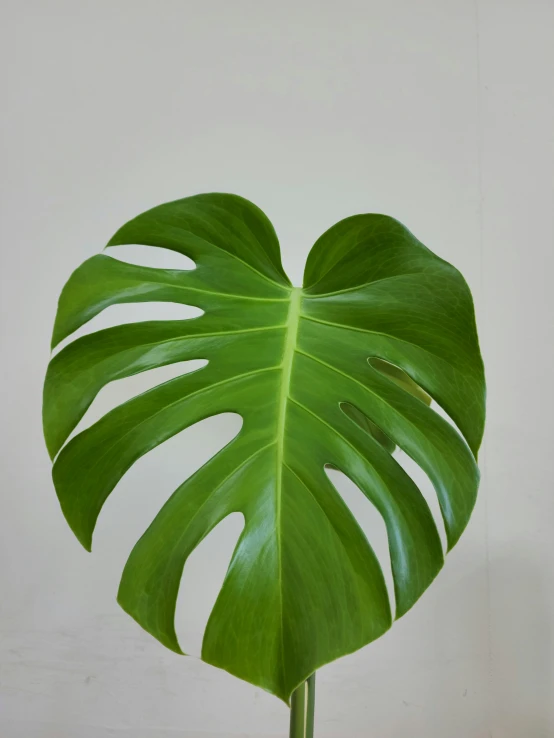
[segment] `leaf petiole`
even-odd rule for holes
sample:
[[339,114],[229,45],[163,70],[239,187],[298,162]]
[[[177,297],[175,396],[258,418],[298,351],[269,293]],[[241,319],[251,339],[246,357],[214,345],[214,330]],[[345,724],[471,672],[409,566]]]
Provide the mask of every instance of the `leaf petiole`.
[[291,700],[290,725],[290,729],[289,738],[313,738],[314,730],[315,687],[315,672],[293,692]]

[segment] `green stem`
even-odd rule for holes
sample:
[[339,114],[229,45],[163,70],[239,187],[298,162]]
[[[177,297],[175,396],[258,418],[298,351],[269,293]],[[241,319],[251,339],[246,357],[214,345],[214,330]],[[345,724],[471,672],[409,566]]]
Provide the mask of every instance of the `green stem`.
[[290,731],[289,738],[313,738],[314,730],[315,687],[315,672],[293,692],[291,700],[290,725]]

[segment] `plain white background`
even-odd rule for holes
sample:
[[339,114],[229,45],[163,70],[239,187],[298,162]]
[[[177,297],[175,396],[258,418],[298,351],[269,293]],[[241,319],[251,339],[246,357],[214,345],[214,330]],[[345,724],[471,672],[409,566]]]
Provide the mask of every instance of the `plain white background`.
[[[288,709],[271,696],[193,658],[177,657],[155,642],[116,606],[118,577],[132,545],[174,488],[237,431],[235,416],[206,421],[153,451],[129,472],[107,504],[99,523],[93,555],[83,552],[67,527],[56,502],[40,425],[41,388],[58,293],[69,274],[82,260],[98,251],[123,221],[160,202],[204,191],[232,191],[254,200],[273,220],[281,240],[285,267],[297,285],[311,244],[331,223],[357,212],[385,212],[398,218],[432,249],[461,269],[474,291],[489,388],[487,435],[481,458],[483,484],[471,525],[442,573],[417,606],[380,641],[318,673],[317,738],[546,738],[554,735],[554,639],[552,429],[553,130],[554,6],[550,0],[326,0],[314,1],[62,0],[4,2],[1,6],[2,143],[1,220],[2,337],[0,736],[7,738],[203,738],[286,736]],[[187,565],[178,607],[178,631],[184,647],[197,654],[202,630],[241,525],[231,517],[209,537]],[[87,418],[88,424],[114,404],[173,374],[174,369],[117,383],[105,390]],[[384,560],[387,548],[382,526],[347,484],[339,484]],[[173,306],[116,310],[94,321],[91,330],[122,320],[181,315]]]

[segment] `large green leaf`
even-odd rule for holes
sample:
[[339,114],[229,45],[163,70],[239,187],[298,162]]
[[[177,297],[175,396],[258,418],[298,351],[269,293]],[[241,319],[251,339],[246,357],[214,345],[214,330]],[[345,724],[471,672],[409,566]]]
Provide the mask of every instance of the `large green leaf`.
[[[422,468],[435,486],[450,549],[468,524],[480,478],[475,459],[483,431],[485,386],[470,291],[458,271],[432,253],[396,220],[382,215],[358,215],[336,224],[317,241],[308,257],[303,288],[292,288],[283,270],[276,235],[265,215],[248,201],[232,195],[208,193],[156,207],[124,225],[107,245],[142,244],[178,251],[196,262],[191,271],[155,269],[127,264],[104,255],[93,256],[74,272],[62,293],[54,330],[54,346],[108,306],[126,302],[165,301],[198,306],[205,314],[192,320],[140,322],[101,330],[71,342],[50,361],[44,392],[44,425],[56,489],[66,519],[83,546],[90,550],[94,527],[105,500],[128,469],[140,457],[176,433],[209,416],[231,411],[242,415],[243,425],[237,436],[176,490],[131,552],[119,589],[120,605],[168,648],[180,652],[173,621],[179,584],[187,556],[222,519],[239,510],[246,522],[204,634],[202,659],[288,700],[293,689],[318,667],[375,640],[415,603],[443,566],[443,551],[434,520],[420,490],[390,453],[396,444]],[[163,365],[192,359],[208,360],[206,367],[159,385],[112,410],[92,426],[65,442],[101,388],[111,381]],[[327,465],[347,474],[380,513],[387,529],[397,611],[392,615],[383,574],[371,546],[324,470]],[[446,411],[457,427],[429,408],[430,396]]]

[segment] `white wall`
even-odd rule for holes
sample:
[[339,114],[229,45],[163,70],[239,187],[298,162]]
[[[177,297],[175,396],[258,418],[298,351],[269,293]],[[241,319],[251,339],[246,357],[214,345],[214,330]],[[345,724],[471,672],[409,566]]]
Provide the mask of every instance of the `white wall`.
[[[40,428],[41,390],[57,296],[71,269],[98,250],[123,221],[156,203],[203,191],[232,191],[252,199],[266,211],[280,234],[286,269],[298,284],[311,242],[332,223],[355,212],[381,211],[401,219],[429,246],[462,269],[475,293],[489,385],[489,413],[480,499],[468,531],[425,598],[380,641],[318,673],[317,738],[523,738],[554,736],[552,423],[553,125],[553,3],[547,0],[327,0],[235,1],[139,0],[4,0],[0,50],[2,78],[2,411],[0,625],[0,737],[5,738],[217,738],[287,735],[288,711],[278,700],[195,659],[176,657],[146,635],[114,603],[118,579],[128,552],[170,491],[237,430],[236,418],[208,422],[175,438],[138,463],[111,498],[100,521],[92,556],[79,547],[63,520],[55,498]],[[230,518],[204,543],[186,569],[178,615],[181,640],[193,653],[240,527]],[[380,554],[386,552],[382,526],[345,484],[340,487],[359,515]],[[148,384],[147,376],[124,381],[104,392],[89,418]],[[114,312],[95,321],[96,328],[118,318]],[[147,316],[142,307],[118,315]],[[166,305],[155,316],[175,314]]]

